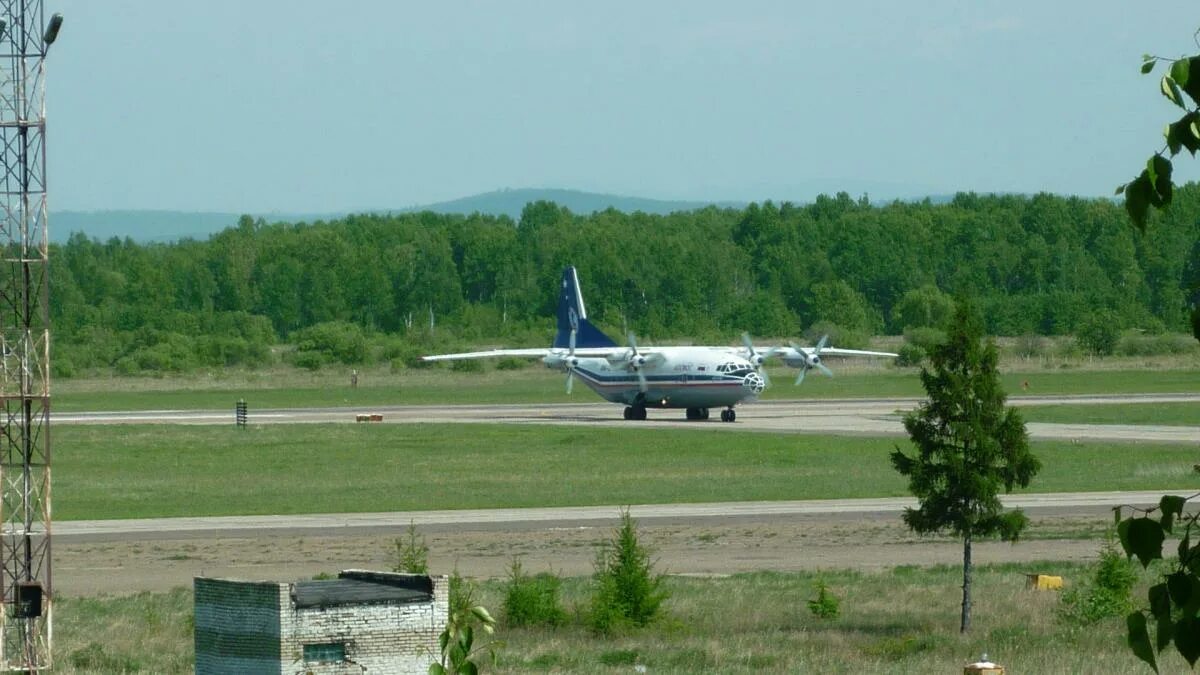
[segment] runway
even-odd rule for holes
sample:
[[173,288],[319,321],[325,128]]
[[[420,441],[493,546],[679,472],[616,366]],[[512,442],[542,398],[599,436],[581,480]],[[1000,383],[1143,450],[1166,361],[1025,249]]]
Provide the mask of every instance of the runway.
[[[649,419],[640,423],[622,420],[620,406],[602,402],[578,404],[511,404],[420,406],[380,406],[364,408],[249,409],[249,424],[352,423],[362,414],[380,415],[383,423],[501,423],[621,427],[702,429],[724,432],[749,431],[786,433],[838,434],[903,436],[902,414],[916,407],[921,398],[881,398],[877,399],[833,399],[752,402],[738,407],[736,423],[723,423],[715,418],[701,422],[685,421],[681,410],[649,410]],[[1030,435],[1033,439],[1080,441],[1137,441],[1177,443],[1200,443],[1200,426],[1114,425],[1027,423]],[[233,411],[153,410],[149,411],[53,413],[53,424],[182,424],[205,425],[233,424]],[[1149,395],[1012,397],[1009,402],[1017,407],[1059,405],[1183,403],[1197,403],[1197,419],[1200,420],[1200,394],[1161,394]]]
[[[377,513],[319,514],[165,518],[87,521],[61,521],[55,524],[55,537],[61,541],[105,541],[130,539],[236,537],[287,534],[325,536],[361,535],[400,531],[412,524],[433,529],[504,529],[593,526],[614,523],[622,505],[576,507],[476,509]],[[683,504],[654,504],[629,506],[630,512],[638,520],[683,523],[775,519],[798,516],[880,515],[897,514],[917,503],[913,498],[870,498],[862,499],[807,500],[768,502],[730,502]],[[1106,513],[1116,506],[1156,506],[1162,494],[1192,495],[1195,489],[1135,492],[1053,493],[1002,496],[1005,507],[1024,509],[1031,513]]]
[[[520,555],[530,569],[551,568],[567,576],[589,575],[597,539],[605,537],[617,519],[618,505],[582,507],[142,519],[113,521],[55,521],[55,588],[69,596],[165,590],[187,584],[197,575],[266,579],[305,578],[351,567],[386,570],[391,565],[395,539],[412,523],[429,539],[432,566],[440,570],[459,569],[468,576],[503,577],[514,556]],[[748,571],[835,568],[877,569],[902,564],[954,564],[962,552],[954,540],[918,538],[903,527],[898,514],[914,501],[909,498],[633,505],[631,511],[664,567],[678,574],[725,574]],[[720,432],[904,435],[900,417],[920,402],[915,398],[864,399],[757,402],[739,406],[737,422],[687,422],[678,410],[652,410],[646,422],[623,421],[619,406],[603,403],[429,406],[249,410],[249,424],[355,423],[359,415],[380,415],[384,424],[447,423],[494,423],[632,427],[647,430],[684,428]],[[1192,490],[1164,490],[1132,493],[1023,494],[1005,497],[1006,505],[1024,508],[1034,521],[1031,540],[1018,546],[982,541],[976,549],[979,561],[1004,562],[1093,559],[1099,534],[1111,521],[1111,509],[1118,505],[1155,505],[1163,493],[1190,495]],[[1029,423],[1030,435],[1038,439],[1200,443],[1200,427]],[[53,413],[53,424],[154,424],[233,425],[234,411],[160,410],[156,411]],[[1011,398],[1013,405],[1200,403],[1200,394]]]

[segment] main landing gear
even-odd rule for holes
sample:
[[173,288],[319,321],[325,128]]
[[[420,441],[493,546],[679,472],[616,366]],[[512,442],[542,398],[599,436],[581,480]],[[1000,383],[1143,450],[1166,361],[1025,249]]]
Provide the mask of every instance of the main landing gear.
[[708,408],[686,408],[686,420],[707,420],[709,417],[709,412]]
[[624,420],[637,420],[639,421],[647,419],[646,407],[642,406],[628,406],[624,408]]
[[736,413],[732,407],[721,411],[721,420],[724,422],[734,422],[736,419]]

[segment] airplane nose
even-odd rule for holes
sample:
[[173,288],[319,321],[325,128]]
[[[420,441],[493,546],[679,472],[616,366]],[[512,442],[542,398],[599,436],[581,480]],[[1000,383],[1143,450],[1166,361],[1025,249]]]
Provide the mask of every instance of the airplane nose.
[[758,373],[752,372],[744,376],[743,386],[755,394],[761,394],[765,388],[765,381]]

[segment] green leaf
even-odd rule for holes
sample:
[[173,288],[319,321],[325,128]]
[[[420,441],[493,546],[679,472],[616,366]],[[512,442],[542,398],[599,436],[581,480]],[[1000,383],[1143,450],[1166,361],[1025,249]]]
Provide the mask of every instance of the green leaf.
[[1155,67],[1156,61],[1151,59],[1144,62],[1141,66],[1141,74],[1149,74],[1153,69]]
[[1148,594],[1150,605],[1150,610],[1156,621],[1156,647],[1159,652],[1166,647],[1172,640],[1174,629],[1171,614],[1171,605],[1170,598],[1166,583],[1159,583],[1149,589]]
[[1134,224],[1141,230],[1145,230],[1151,199],[1150,195],[1153,191],[1146,171],[1143,171],[1136,179],[1127,184],[1125,192],[1125,208]]
[[469,654],[473,645],[473,639],[474,639],[472,627],[468,625],[464,627],[459,639],[459,643],[464,653],[465,654]]
[[1193,118],[1190,122],[1188,126],[1189,130],[1194,138],[1200,140],[1200,124],[1196,123],[1198,122],[1193,113]]
[[[1126,188],[1127,184],[1128,183],[1117,186],[1114,192],[1114,196],[1118,196],[1122,194]],[[1120,518],[1120,512],[1119,507],[1114,508],[1115,516],[1115,522],[1119,522]]]
[[1185,617],[1175,624],[1174,638],[1176,647],[1180,654],[1188,661],[1189,665],[1194,666],[1200,655],[1200,620],[1195,617]]
[[[1200,76],[1194,78],[1188,77],[1186,81],[1178,81],[1178,85],[1186,92],[1193,102],[1200,104]],[[1187,66],[1189,73],[1194,70],[1200,73],[1200,57],[1192,57],[1186,60]]]
[[1174,518],[1182,513],[1186,500],[1184,497],[1173,495],[1165,495],[1161,498],[1159,508],[1162,514],[1160,521],[1163,530],[1168,533],[1172,530]]
[[1128,538],[1129,544],[1128,548],[1146,568],[1152,560],[1162,559],[1162,547],[1165,537],[1161,525],[1157,522],[1147,517],[1142,517],[1129,520]]
[[481,621],[487,624],[494,624],[495,620],[483,605],[471,607],[472,614]]
[[1192,590],[1192,582],[1188,573],[1180,571],[1168,575],[1167,580],[1167,586],[1171,601],[1181,607],[1187,604],[1191,598]]
[[[1155,206],[1161,208],[1170,204],[1173,193],[1172,173],[1173,165],[1166,157],[1156,153],[1149,161],[1149,165],[1153,170],[1153,177],[1151,181],[1152,189],[1150,203]],[[1147,174],[1151,173],[1148,167]]]
[[443,665],[439,663],[431,663],[428,670],[428,675],[448,675],[447,671]]
[[478,667],[473,661],[467,661],[461,665],[459,671],[460,675],[478,675]]
[[1132,518],[1120,521],[1117,525],[1117,530],[1118,538],[1123,550],[1128,558],[1132,558],[1133,550],[1130,543],[1129,534]]
[[447,647],[451,636],[449,630],[444,630],[439,637],[440,648],[441,654],[445,655],[447,651]]
[[1181,108],[1185,108],[1180,91],[1176,83],[1168,76],[1163,76],[1160,82],[1160,90],[1164,96]]
[[1187,83],[1189,79],[1190,63],[1189,59],[1181,59],[1174,62],[1171,67],[1170,74],[1171,79],[1181,87],[1186,87]]
[[1127,615],[1127,636],[1128,644],[1135,655],[1150,665],[1157,674],[1158,670],[1154,653],[1147,630],[1146,618],[1139,610]]

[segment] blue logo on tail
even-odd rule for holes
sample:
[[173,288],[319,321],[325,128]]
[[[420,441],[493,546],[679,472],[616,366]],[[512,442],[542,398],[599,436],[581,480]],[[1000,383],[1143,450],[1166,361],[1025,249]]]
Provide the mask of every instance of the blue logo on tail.
[[557,312],[557,331],[552,347],[556,348],[569,349],[571,332],[575,331],[575,344],[576,348],[599,347],[616,347],[616,343],[588,321],[581,291],[580,291],[575,267],[567,267],[563,273]]

